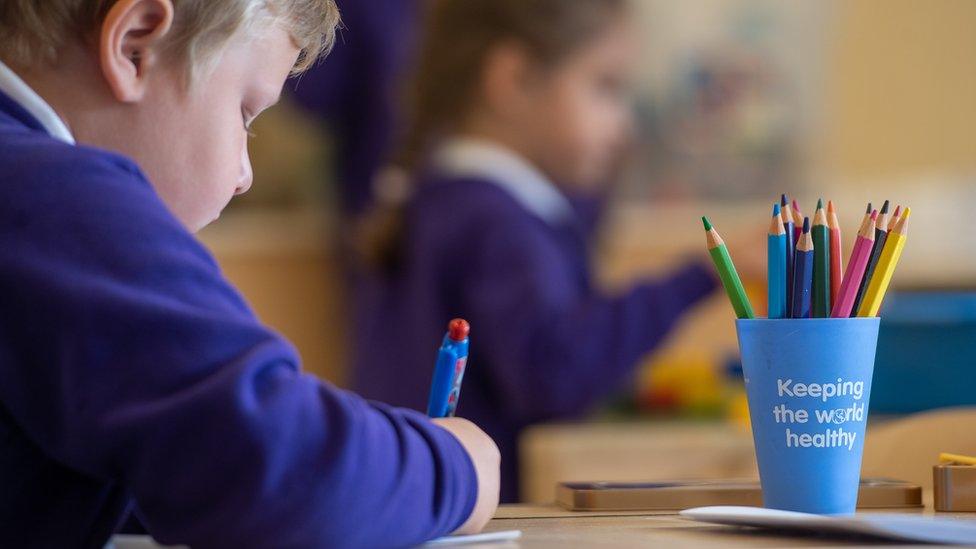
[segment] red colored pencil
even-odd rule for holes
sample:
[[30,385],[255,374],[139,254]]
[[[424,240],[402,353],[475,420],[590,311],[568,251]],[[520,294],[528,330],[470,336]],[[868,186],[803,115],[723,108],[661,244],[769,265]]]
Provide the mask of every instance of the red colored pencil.
[[891,218],[889,222],[886,230],[890,233],[897,223],[900,217],[901,210],[901,206],[899,204],[894,211]]
[[870,216],[865,216],[860,227],[842,284],[838,296],[838,300],[834,302],[831,318],[846,318],[850,317],[861,281],[864,275],[874,244],[875,225],[879,213],[875,209]]
[[827,207],[830,253],[829,251],[830,267],[830,303],[836,303],[837,298],[842,281],[843,274],[842,273],[843,269],[841,235],[841,229],[837,217],[833,202],[829,199]]
[[801,222],[804,218],[800,210],[797,200],[794,198],[792,201],[793,217],[795,226],[794,227],[794,242],[797,242],[800,238],[801,233],[802,235],[802,224]]

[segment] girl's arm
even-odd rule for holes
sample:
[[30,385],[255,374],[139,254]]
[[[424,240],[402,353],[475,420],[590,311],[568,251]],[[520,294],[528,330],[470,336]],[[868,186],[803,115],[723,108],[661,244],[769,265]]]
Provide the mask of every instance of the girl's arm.
[[546,235],[517,219],[497,224],[469,248],[475,256],[464,285],[465,312],[478,332],[478,344],[472,348],[472,363],[483,357],[493,365],[490,374],[504,393],[508,409],[520,419],[528,421],[576,414],[620,385],[645,354],[655,348],[688,309],[715,289],[715,279],[705,263],[690,263],[667,276],[641,283],[620,294],[604,294],[580,282],[579,267],[567,263],[564,255]]

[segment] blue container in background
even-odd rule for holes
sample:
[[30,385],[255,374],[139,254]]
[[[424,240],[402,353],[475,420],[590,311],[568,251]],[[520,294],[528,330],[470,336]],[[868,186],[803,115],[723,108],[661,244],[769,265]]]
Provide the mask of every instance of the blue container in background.
[[764,504],[768,508],[820,514],[851,514],[855,511],[879,326],[879,318],[854,318],[850,319],[739,319],[736,323]]
[[976,405],[976,293],[921,292],[902,292],[888,294],[881,312],[881,324],[871,403],[872,413],[907,413],[949,406]]

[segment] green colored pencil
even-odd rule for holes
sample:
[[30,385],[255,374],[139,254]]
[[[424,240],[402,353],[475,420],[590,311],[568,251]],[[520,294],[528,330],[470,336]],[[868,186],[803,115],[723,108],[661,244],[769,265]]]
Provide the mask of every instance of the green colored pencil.
[[702,219],[706,233],[707,245],[711,257],[716,267],[719,276],[736,314],[737,318],[751,319],[755,317],[753,309],[725,244],[723,240],[704,215]]
[[830,299],[830,242],[828,222],[824,209],[822,198],[818,202],[811,231],[814,247],[814,270],[813,279],[812,318],[824,318],[829,317],[831,308]]

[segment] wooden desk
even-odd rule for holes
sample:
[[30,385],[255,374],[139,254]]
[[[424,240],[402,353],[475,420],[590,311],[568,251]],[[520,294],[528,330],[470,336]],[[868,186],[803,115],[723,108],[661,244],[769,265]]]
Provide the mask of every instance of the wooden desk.
[[[873,547],[886,542],[871,540],[856,542],[836,538],[792,537],[755,530],[700,523],[684,519],[673,513],[612,514],[566,512],[554,506],[536,505],[503,505],[485,531],[522,530],[523,536],[519,541],[497,544],[485,544],[477,547],[522,548],[590,547],[612,548],[637,547],[768,547],[801,546]],[[976,515],[956,514],[963,518],[976,520]],[[929,507],[921,513],[932,513]]]
[[520,438],[521,500],[528,503],[547,503],[554,500],[556,483],[574,481],[646,481],[688,479],[758,478],[751,433],[729,424],[716,422],[636,421],[635,422],[542,424],[527,429]]

